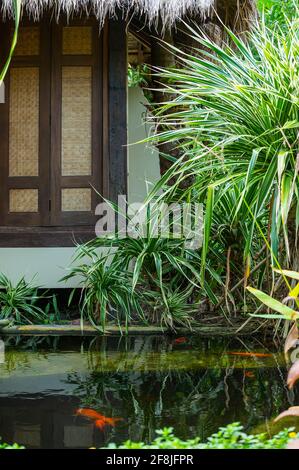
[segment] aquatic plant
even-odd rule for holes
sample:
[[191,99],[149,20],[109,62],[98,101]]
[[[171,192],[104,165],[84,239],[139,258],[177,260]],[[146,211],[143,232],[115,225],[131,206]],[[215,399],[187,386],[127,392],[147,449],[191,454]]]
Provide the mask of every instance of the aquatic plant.
[[112,444],[109,445],[108,449],[284,449],[291,440],[297,438],[297,434],[293,428],[285,429],[274,436],[270,438],[265,433],[261,434],[251,435],[244,432],[243,426],[238,423],[232,423],[225,427],[220,428],[218,432],[209,437],[206,442],[201,443],[199,438],[183,440],[175,436],[173,432],[173,428],[166,428],[156,431],[158,436],[150,445],[143,442],[133,442],[129,440],[119,446]]
[[33,281],[27,282],[23,276],[15,285],[6,275],[0,273],[0,319],[9,319],[13,322],[19,324],[34,323],[42,323],[46,321],[46,313],[37,305],[37,301],[41,299],[41,298],[38,294],[39,287],[34,285]]

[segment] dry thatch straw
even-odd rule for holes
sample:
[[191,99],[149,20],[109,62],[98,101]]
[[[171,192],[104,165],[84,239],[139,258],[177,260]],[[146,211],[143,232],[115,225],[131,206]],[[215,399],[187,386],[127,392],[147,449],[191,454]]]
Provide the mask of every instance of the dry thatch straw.
[[[106,17],[112,17],[120,12],[125,17],[130,17],[133,15],[143,18],[148,25],[153,25],[162,24],[164,28],[173,26],[177,21],[187,17],[195,19],[201,23],[207,18],[215,17],[215,12],[219,13],[222,21],[228,19],[234,22],[233,28],[238,23],[250,20],[255,9],[255,0],[22,0],[23,11],[36,20],[40,18],[45,10],[52,10],[57,19],[61,14],[65,14],[69,17],[78,13],[95,15],[102,26]],[[2,13],[4,16],[12,16],[12,6],[13,0],[0,0]],[[242,25],[242,28],[236,27],[237,30],[244,29]]]
[[[148,24],[154,24],[160,16],[164,25],[172,26],[176,20],[183,18],[186,14],[195,15],[200,15],[204,18],[209,12],[215,3],[215,0],[22,0],[23,10],[33,18],[38,19],[42,14],[44,10],[53,9],[57,17],[63,13],[69,16],[82,12],[95,15],[101,25],[107,16],[114,17],[117,11],[121,11],[124,16],[128,17],[134,14],[145,18]],[[2,0],[2,11],[4,15],[11,15],[13,10],[12,7],[12,0]]]

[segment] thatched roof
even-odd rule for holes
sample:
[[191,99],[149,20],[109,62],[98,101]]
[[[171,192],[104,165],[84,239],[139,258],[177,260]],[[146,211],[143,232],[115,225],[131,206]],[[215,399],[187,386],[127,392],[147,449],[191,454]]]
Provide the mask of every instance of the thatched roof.
[[[95,15],[102,25],[106,16],[114,16],[117,11],[121,11],[123,15],[127,16],[136,15],[144,18],[148,24],[154,24],[160,17],[164,26],[171,26],[178,20],[183,18],[187,15],[192,16],[200,16],[203,18],[210,12],[217,0],[22,0],[24,11],[37,20],[46,9],[52,9],[58,17],[62,13],[69,15],[83,11]],[[2,14],[11,16],[13,0],[2,0]]]

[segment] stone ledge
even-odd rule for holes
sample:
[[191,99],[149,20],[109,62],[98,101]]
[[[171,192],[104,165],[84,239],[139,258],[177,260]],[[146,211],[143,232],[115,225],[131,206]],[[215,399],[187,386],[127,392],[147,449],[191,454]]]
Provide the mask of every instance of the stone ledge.
[[[32,336],[36,335],[43,336],[55,336],[91,336],[102,335],[102,333],[91,325],[84,325],[82,330],[80,325],[26,325],[24,326],[17,326],[0,328],[0,335],[21,335]],[[176,328],[176,334],[181,334],[203,336],[246,336],[260,333],[256,329],[256,324],[250,328],[248,326],[241,329],[239,325],[235,327],[231,326],[219,326],[205,325],[194,327],[192,331],[185,328]],[[128,328],[128,335],[157,335],[174,334],[174,332],[169,330],[164,330],[157,326],[132,326]],[[108,326],[105,331],[105,336],[120,336],[121,334],[125,335],[126,333],[125,329],[120,330],[117,326]]]

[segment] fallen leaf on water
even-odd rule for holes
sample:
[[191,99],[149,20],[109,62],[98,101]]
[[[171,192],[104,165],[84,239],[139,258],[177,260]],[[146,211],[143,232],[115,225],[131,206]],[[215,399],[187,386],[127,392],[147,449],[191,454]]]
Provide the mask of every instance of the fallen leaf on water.
[[288,351],[294,347],[298,341],[299,335],[298,327],[296,322],[295,321],[292,327],[289,332],[285,342],[284,351],[286,357],[287,357]]
[[291,407],[287,410],[283,412],[278,416],[275,418],[274,422],[276,422],[286,417],[297,416],[299,417],[299,406],[293,406],[295,407]]
[[299,361],[296,361],[289,370],[287,380],[287,384],[290,390],[291,389],[292,389],[294,385],[297,381],[299,378]]

